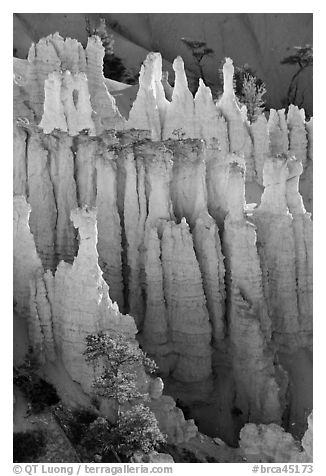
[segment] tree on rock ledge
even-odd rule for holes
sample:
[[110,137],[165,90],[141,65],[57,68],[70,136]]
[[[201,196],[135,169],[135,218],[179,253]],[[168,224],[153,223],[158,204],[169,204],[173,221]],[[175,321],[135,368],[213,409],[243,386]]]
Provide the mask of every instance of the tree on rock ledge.
[[102,332],[95,335],[88,335],[86,338],[86,349],[83,354],[85,355],[86,361],[98,365],[102,362],[105,366],[102,374],[94,380],[93,386],[97,395],[102,397],[115,399],[118,404],[118,412],[119,414],[121,405],[134,399],[139,398],[145,399],[145,395],[139,392],[137,388],[137,376],[135,370],[135,366],[143,365],[145,369],[148,373],[153,373],[157,368],[155,362],[149,358],[141,349],[118,333],[111,336]]
[[[96,443],[96,447],[104,456],[110,449],[115,455],[117,460],[120,461],[119,454],[130,457],[134,451],[140,450],[146,453],[152,451],[165,441],[165,437],[161,432],[154,414],[148,407],[144,405],[147,396],[139,392],[137,388],[137,375],[133,369],[138,365],[143,365],[147,373],[153,373],[157,368],[156,364],[138,347],[120,334],[115,334],[111,336],[102,332],[95,335],[87,335],[86,340],[86,348],[84,354],[87,362],[97,365],[104,364],[104,369],[101,375],[94,380],[93,386],[97,395],[106,398],[114,398],[118,404],[118,419],[114,425],[104,418],[99,418],[93,422],[89,429],[86,441],[82,442],[87,446]],[[121,405],[136,399],[142,401],[126,411],[121,411]]]

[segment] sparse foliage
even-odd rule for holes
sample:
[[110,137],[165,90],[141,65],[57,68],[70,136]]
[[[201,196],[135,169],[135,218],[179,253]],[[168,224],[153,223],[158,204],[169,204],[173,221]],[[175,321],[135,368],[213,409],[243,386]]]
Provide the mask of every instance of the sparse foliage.
[[[102,374],[92,383],[97,395],[102,397],[115,399],[118,404],[118,418],[114,425],[104,418],[98,418],[90,425],[87,434],[80,443],[89,451],[100,453],[104,462],[109,452],[115,455],[116,460],[120,461],[120,455],[130,456],[135,449],[140,449],[145,452],[149,451],[165,440],[159,429],[156,418],[149,408],[144,405],[147,396],[139,392],[137,385],[137,376],[133,368],[138,365],[143,365],[148,373],[153,373],[157,368],[156,364],[138,347],[128,340],[121,334],[109,335],[101,332],[96,335],[89,335],[86,339],[86,347],[84,354],[87,362],[92,363],[97,366],[102,364],[104,368]],[[125,403],[130,402],[136,398],[142,401],[127,411],[121,411],[121,405]]]
[[118,333],[111,336],[102,332],[95,335],[90,335],[86,337],[86,348],[84,352],[86,361],[95,365],[104,364],[104,368],[102,374],[94,380],[93,385],[96,394],[102,397],[115,399],[118,404],[118,412],[120,412],[120,406],[129,401],[138,398],[146,398],[143,394],[138,391],[137,386],[137,376],[135,371],[135,367],[142,365],[148,373],[152,373],[156,371],[157,367],[154,361],[147,356],[141,349],[128,340],[123,335]]
[[257,84],[257,79],[253,76],[247,73],[244,78],[242,93],[240,100],[247,108],[248,119],[252,122],[256,121],[258,117],[264,110],[264,102],[263,97],[266,93],[266,89],[264,83],[260,84]]
[[214,54],[214,50],[212,48],[208,47],[205,41],[195,40],[190,39],[186,38],[181,38],[181,40],[187,47],[191,52],[194,59],[199,72],[199,77],[203,79],[206,85],[210,85],[212,86],[208,80],[205,76],[203,68],[203,63],[206,58]]
[[246,64],[244,66],[235,66],[234,79],[234,88],[236,96],[241,104],[246,106],[247,108],[248,119],[253,123],[264,110],[265,103],[263,97],[267,91],[264,83],[261,79],[257,77],[255,72]]
[[53,410],[53,414],[56,419],[73,445],[78,445],[83,437],[88,433],[88,429],[91,423],[97,418],[97,414],[93,413],[93,412],[83,408],[79,409],[72,409],[65,406],[60,402]]
[[102,457],[103,461],[107,460],[110,453],[114,454],[117,460],[121,460],[124,456],[128,458],[132,455],[134,451],[139,450],[148,453],[154,450],[160,445],[165,442],[165,438],[159,429],[157,421],[150,409],[142,404],[133,406],[131,410],[121,413],[115,424],[110,423],[107,419],[100,417],[90,424],[87,432],[81,441],[81,445],[90,453],[99,453]]
[[39,366],[36,361],[32,352],[30,352],[27,356],[23,364],[17,367],[14,367],[13,374],[13,380],[15,385],[21,389],[27,400],[29,409],[28,413],[40,413],[47,407],[59,402],[59,398],[54,387],[40,377],[37,373]]
[[[309,43],[304,46],[296,46],[293,48],[294,52],[293,54],[286,57],[281,60],[281,64],[290,65],[297,65],[298,69],[293,75],[291,79],[287,93],[286,104],[287,106],[291,104],[296,104],[298,100],[297,93],[298,95],[298,78],[301,73],[307,68],[313,65],[313,47]],[[303,94],[299,106],[303,105],[304,96]]]
[[108,29],[105,18],[100,18],[98,25],[92,28],[90,18],[85,16],[86,29],[88,36],[96,35],[100,37],[105,50],[105,54],[103,60],[103,72],[104,76],[111,79],[129,84],[136,84],[138,79],[138,74],[131,74],[124,65],[120,57],[116,56],[114,53],[114,35],[108,32]]
[[172,133],[172,135],[176,137],[178,141],[179,140],[183,140],[184,139],[186,134],[184,133],[186,132],[183,132],[182,128],[177,128],[179,129],[174,129]]
[[165,442],[165,438],[159,429],[157,421],[154,415],[150,409],[142,404],[137,404],[132,409],[122,413],[119,418],[116,425],[113,429],[116,433],[115,437],[117,442],[117,447],[120,453],[130,456],[134,451],[139,450],[148,453],[156,449],[161,444]]

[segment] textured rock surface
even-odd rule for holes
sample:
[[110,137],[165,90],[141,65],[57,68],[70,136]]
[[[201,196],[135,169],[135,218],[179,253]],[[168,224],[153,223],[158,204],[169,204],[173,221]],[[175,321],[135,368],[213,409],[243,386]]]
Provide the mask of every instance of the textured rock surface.
[[[101,331],[108,332],[120,331],[132,340],[136,332],[136,327],[134,321],[130,316],[121,314],[116,304],[114,305],[109,297],[108,286],[102,278],[102,273],[97,262],[98,257],[96,248],[97,236],[95,210],[79,209],[70,214],[75,227],[79,229],[80,238],[78,255],[72,265],[61,261],[53,277],[49,272],[44,275],[44,283],[47,290],[47,299],[52,312],[52,320],[54,339],[59,355],[62,359],[66,368],[72,379],[80,383],[85,391],[91,391],[92,369],[81,356],[85,346],[85,336]],[[38,297],[40,284],[36,283],[37,290],[36,303],[40,310],[39,317],[42,322],[47,319],[47,310]]]
[[14,253],[13,268],[13,293],[15,313],[22,319],[27,321],[30,341],[34,343],[39,349],[43,349],[43,336],[39,320],[30,319],[30,305],[31,295],[30,282],[43,274],[43,270],[41,260],[37,254],[33,237],[30,231],[28,222],[31,208],[23,196],[16,195],[14,198],[13,220],[13,249]]
[[161,140],[161,124],[164,120],[168,103],[165,97],[163,86],[161,82],[162,72],[162,61],[160,53],[149,53],[141,68],[139,78],[139,90],[135,101],[130,112],[127,124],[128,129],[136,128],[151,131],[151,136],[152,140]]
[[256,245],[256,233],[253,225],[245,220],[243,212],[244,200],[244,169],[237,163],[233,161],[230,165],[228,189],[228,205],[229,211],[226,217],[223,240],[226,263],[228,287],[228,322],[234,369],[236,374],[237,398],[236,405],[240,408],[255,421],[280,421],[282,412],[280,389],[277,383],[273,362],[273,356],[269,346],[271,335],[271,326],[263,293],[262,282],[262,275]]
[[285,158],[271,159],[264,166],[264,184],[265,188],[260,205],[254,212],[255,222],[257,226],[257,233],[260,246],[265,298],[273,325],[274,332],[281,336],[290,338],[298,332],[298,314],[296,290],[295,245],[292,227],[292,218],[288,211],[286,200],[286,184],[289,174]]
[[295,440],[291,434],[285,432],[283,428],[275,424],[261,425],[248,424],[241,430],[240,437],[240,447],[244,454],[248,463],[256,463],[260,462],[271,463],[305,463],[312,462],[311,431],[312,433],[312,413],[308,418],[308,428],[302,440],[303,451],[300,447],[299,442]]
[[[64,368],[68,378],[80,383],[83,390],[89,393],[93,370],[81,358],[85,336],[91,332],[122,330],[134,343],[136,332],[141,345],[158,363],[163,378],[181,388],[185,404],[190,401],[199,420],[214,421],[214,432],[236,444],[240,428],[249,421],[259,424],[282,423],[301,438],[305,426],[307,410],[311,411],[310,358],[312,335],[312,225],[299,191],[303,185],[309,200],[311,189],[309,172],[312,162],[312,122],[305,123],[303,113],[292,107],[289,112],[271,110],[268,122],[263,115],[250,125],[233,94],[233,61],[227,60],[224,69],[224,95],[215,106],[210,91],[201,81],[195,99],[189,92],[181,58],[175,60],[176,79],[170,103],[162,85],[161,56],[157,53],[150,54],[142,67],[138,95],[127,122],[122,118],[106,88],[101,71],[103,48],[96,38],[90,38],[86,51],[76,42],[56,34],[32,46],[27,66],[17,65],[21,75],[15,87],[14,172],[14,194],[24,196],[32,208],[29,233],[25,216],[25,235],[32,258],[32,265],[15,247],[20,270],[25,259],[29,276],[17,277],[16,300],[26,315],[32,343],[45,363]],[[193,422],[187,422],[171,398],[162,394],[161,383],[144,382],[157,416],[172,441],[191,441],[197,430]],[[258,208],[246,205],[245,196],[263,188],[265,192],[257,197]],[[77,115],[75,85],[80,103],[81,115]],[[294,364],[300,358],[300,369]]]
[[45,134],[49,134],[55,129],[67,131],[69,135],[74,136],[85,129],[88,130],[90,135],[95,135],[95,126],[92,119],[92,110],[88,88],[86,73],[80,73],[72,74],[69,70],[62,73],[55,72],[48,75],[44,86],[45,90],[44,111],[41,121],[39,125],[43,130]]
[[218,110],[222,112],[228,123],[228,132],[230,144],[230,152],[241,155],[245,158],[246,164],[246,174],[249,181],[255,177],[255,169],[252,154],[252,142],[249,133],[247,122],[243,120],[243,115],[241,111],[233,89],[233,83],[234,69],[232,60],[230,58],[226,58],[223,68],[224,84],[224,89],[223,94],[217,105]]
[[312,258],[310,253],[312,241],[312,227],[310,215],[306,213],[298,189],[299,176],[302,170],[302,165],[299,160],[282,158],[277,158],[266,161],[264,169],[264,184],[265,188],[260,205],[254,212],[255,221],[260,245],[260,252],[264,283],[265,298],[273,325],[273,331],[285,345],[296,347],[300,332],[311,333],[304,322],[306,316],[311,326],[312,292]]
[[178,137],[178,133],[182,133],[186,138],[191,137],[189,138],[195,137],[195,115],[194,100],[192,95],[188,88],[188,84],[184,68],[182,57],[178,57],[174,60],[173,67],[175,74],[175,83],[173,91],[171,103],[168,104],[167,112],[163,130],[163,139],[174,138]]
[[154,412],[159,424],[161,431],[167,435],[169,442],[180,443],[188,441],[196,435],[198,431],[196,426],[193,420],[185,420],[184,416],[181,410],[177,408],[174,400],[170,397],[166,396],[162,396],[159,400],[152,400],[149,405],[152,411]]

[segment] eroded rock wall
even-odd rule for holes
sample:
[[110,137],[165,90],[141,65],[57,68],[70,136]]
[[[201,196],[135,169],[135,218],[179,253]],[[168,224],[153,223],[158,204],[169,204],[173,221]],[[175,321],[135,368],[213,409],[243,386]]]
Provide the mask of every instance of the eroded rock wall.
[[[268,121],[261,115],[253,125],[248,122],[234,95],[232,61],[227,59],[224,69],[224,94],[216,105],[202,80],[195,98],[189,92],[181,58],[175,60],[176,81],[170,101],[166,99],[162,82],[161,59],[159,53],[151,53],[142,66],[139,91],[127,122],[122,118],[105,86],[100,66],[104,49],[96,38],[89,39],[86,52],[78,43],[55,34],[32,46],[26,70],[15,86],[14,194],[25,196],[31,207],[30,228],[45,274],[27,277],[32,287],[16,285],[18,300],[25,309],[27,296],[31,298],[30,322],[35,323],[35,338],[31,333],[31,343],[45,349],[42,356],[50,361],[59,356],[71,377],[88,392],[92,373],[81,357],[85,335],[100,330],[119,329],[138,337],[140,344],[157,360],[164,378],[194,385],[199,396],[203,384],[221,385],[223,372],[232,373],[227,383],[233,415],[240,415],[233,434],[248,420],[266,424],[280,423],[291,402],[287,389],[291,376],[291,364],[284,370],[280,355],[285,352],[291,356],[302,349],[310,351],[312,330],[312,219],[302,203],[310,204],[309,172],[312,161],[312,122],[306,123],[302,112],[293,106],[286,117],[284,110],[271,112]],[[260,205],[254,211],[246,206],[245,195],[250,191],[264,189]],[[219,379],[213,362],[217,357],[222,370]],[[301,183],[306,187],[303,202],[299,191]]]

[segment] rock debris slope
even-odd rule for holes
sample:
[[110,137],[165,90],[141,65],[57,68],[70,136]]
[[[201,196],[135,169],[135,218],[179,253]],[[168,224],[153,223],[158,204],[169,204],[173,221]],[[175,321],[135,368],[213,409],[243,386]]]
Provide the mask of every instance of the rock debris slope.
[[[263,115],[250,125],[233,92],[233,67],[231,59],[226,59],[224,67],[224,92],[217,105],[202,80],[194,99],[188,88],[182,58],[174,60],[175,84],[170,100],[166,98],[162,81],[162,59],[159,53],[149,54],[141,69],[139,90],[128,120],[122,117],[105,85],[101,69],[104,50],[98,38],[90,38],[85,51],[77,41],[54,34],[32,45],[26,64],[15,75],[14,102],[14,190],[15,198],[14,294],[17,310],[28,324],[30,343],[37,351],[42,362],[62,362],[67,373],[86,393],[90,391],[92,371],[83,360],[84,337],[91,332],[121,330],[134,342],[136,334],[139,343],[158,363],[162,377],[176,398],[180,390],[191,401],[207,406],[210,416],[210,433],[235,444],[242,426],[248,422],[261,425],[282,424],[289,430],[295,425],[297,437],[303,437],[312,402],[311,391],[306,384],[303,398],[295,397],[311,374],[312,316],[312,237],[311,207],[312,119],[306,124],[303,111],[292,105],[288,112],[271,110],[268,120]],[[152,405],[161,424],[173,440],[180,442],[193,438],[197,431],[191,420],[187,423],[171,397],[161,395],[152,392]],[[245,204],[247,196],[256,198],[258,206]],[[295,364],[298,354],[304,364],[298,368]],[[142,382],[151,394],[152,383]]]

